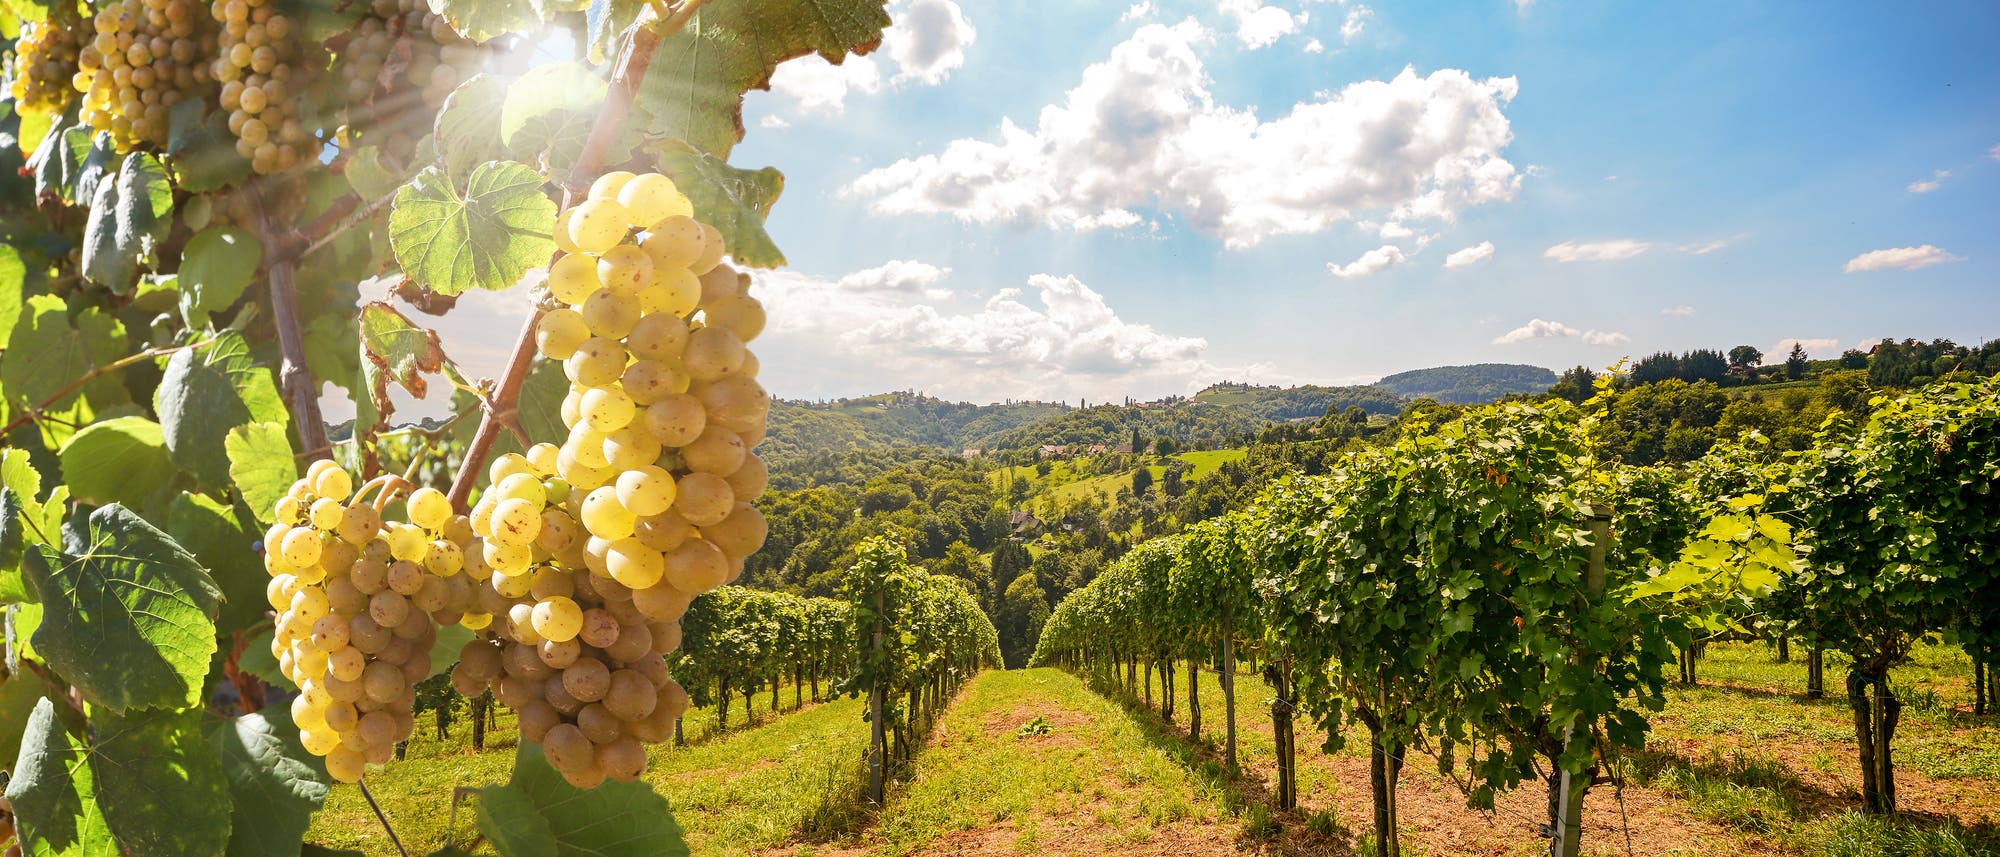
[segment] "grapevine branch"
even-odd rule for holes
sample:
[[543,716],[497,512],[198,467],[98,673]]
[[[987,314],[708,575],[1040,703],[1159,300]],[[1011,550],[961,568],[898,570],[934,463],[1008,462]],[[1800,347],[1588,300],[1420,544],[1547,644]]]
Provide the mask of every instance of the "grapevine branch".
[[23,413],[0,428],[0,436],[10,435],[16,429],[34,419],[43,411],[70,395],[100,376],[121,370],[134,364],[172,355],[176,352],[209,344],[214,339],[205,339],[191,344],[150,349],[130,355],[103,366],[95,367],[73,381],[39,404],[25,409]]
[[[296,266],[302,255],[292,252],[291,242],[285,242],[266,271],[274,320],[282,357],[279,376],[280,387],[289,407],[301,444],[312,458],[330,457],[330,445],[318,401],[319,387],[306,363],[303,338],[297,310]],[[276,228],[269,211],[258,195],[252,194],[252,199],[260,230],[268,241],[289,233]]]
[[[681,30],[705,0],[681,0],[657,27],[638,26],[612,77],[610,89],[574,168],[565,180],[564,204],[568,205],[597,174],[611,146],[624,125],[659,42]],[[492,400],[485,412],[451,487],[449,497],[455,509],[465,509],[475,482],[504,425],[511,421],[535,355],[535,331],[542,312],[537,306],[528,313]]]

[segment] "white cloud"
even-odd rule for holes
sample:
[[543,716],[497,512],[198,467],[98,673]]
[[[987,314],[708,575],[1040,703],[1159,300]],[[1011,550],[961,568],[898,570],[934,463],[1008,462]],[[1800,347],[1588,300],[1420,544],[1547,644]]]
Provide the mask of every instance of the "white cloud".
[[1220,0],[1219,6],[1223,15],[1234,22],[1236,36],[1242,45],[1253,50],[1269,46],[1282,37],[1296,32],[1305,21],[1303,13],[1296,18],[1283,8],[1261,4],[1258,0]]
[[1092,400],[1187,391],[1224,378],[1277,377],[1271,366],[1221,367],[1206,360],[1208,342],[1201,337],[1176,335],[1121,317],[1100,294],[1074,277],[1036,273],[1020,288],[1003,288],[982,302],[963,292],[935,288],[948,280],[949,269],[907,259],[830,280],[792,271],[754,272],[755,292],[771,310],[771,325],[756,347],[767,356],[765,382],[775,390],[807,383],[835,384],[865,372],[888,373],[932,394],[981,401],[1026,397],[1073,399],[1083,394]]
[[1120,23],[1126,23],[1151,16],[1155,10],[1154,4],[1149,0],[1140,0],[1142,1],[1132,4],[1120,18]]
[[844,112],[846,99],[851,92],[872,93],[881,89],[881,74],[873,58],[868,56],[850,56],[837,66],[814,53],[805,56],[779,64],[771,77],[771,92],[795,102],[802,113],[836,116]]
[[1305,45],[1303,49],[1306,53],[1313,54],[1323,53],[1325,49],[1323,42],[1317,38],[1310,38]]
[[935,297],[942,297],[950,293],[931,288],[950,274],[952,269],[914,260],[891,260],[883,265],[850,273],[840,278],[836,284],[841,289],[858,292],[886,292],[923,293]]
[[1579,336],[1582,332],[1558,322],[1544,320],[1537,318],[1524,325],[1509,331],[1493,339],[1491,344],[1502,345],[1514,345],[1542,338]]
[[1778,362],[1787,358],[1794,344],[1798,344],[1806,351],[1808,356],[1815,359],[1829,359],[1840,354],[1840,340],[1833,338],[1787,338],[1780,340],[1766,352],[1766,362]]
[[1351,279],[1369,276],[1388,269],[1404,262],[1407,258],[1399,247],[1392,245],[1384,245],[1373,250],[1366,251],[1352,263],[1343,266],[1328,262],[1328,270],[1333,276],[1343,279]]
[[1490,259],[1494,256],[1496,246],[1490,241],[1484,241],[1480,243],[1448,254],[1444,262],[1444,268],[1453,269],[1471,266]]
[[1988,157],[1993,160],[2000,161],[2000,145],[1996,145],[1987,151]]
[[1367,19],[1373,16],[1373,11],[1365,5],[1357,5],[1349,9],[1340,29],[1343,42],[1351,44],[1364,30]]
[[1270,121],[1214,101],[1197,47],[1209,37],[1197,23],[1187,21],[1172,27],[1149,23],[1088,69],[1060,103],[1043,108],[1032,131],[1003,119],[997,140],[958,139],[938,153],[907,159],[866,173],[843,189],[844,194],[872,198],[871,209],[880,214],[948,214],[968,223],[1037,223],[1082,230],[1104,226],[1103,213],[1152,206],[1240,249],[1276,235],[1320,232],[1342,221],[1380,211],[1397,220],[1429,218],[1451,222],[1464,208],[1513,198],[1521,179],[1501,152],[1513,139],[1503,108],[1519,90],[1514,78],[1475,79],[1465,72],[1446,68],[1421,77],[1409,67],[1390,81],[1361,81]]
[[779,115],[775,114],[770,114],[760,118],[759,126],[765,129],[780,130],[785,129],[790,127],[790,122]]
[[1518,12],[1525,13],[1532,7],[1534,0],[1513,0]]
[[1884,249],[1867,252],[1850,259],[1844,266],[1844,271],[1848,273],[1877,271],[1894,269],[1915,270],[1946,262],[1962,261],[1963,257],[1955,256],[1936,246],[1925,244],[1920,246]]
[[1696,242],[1679,245],[1673,248],[1678,252],[1696,255],[1706,255],[1728,247],[1749,237],[1750,233],[1739,233],[1726,237],[1703,242]]
[[924,85],[936,85],[944,81],[953,70],[963,66],[966,48],[976,40],[976,31],[954,0],[911,0],[907,7],[895,11],[893,25],[884,33],[884,46],[899,68],[892,82],[915,81]]
[[1909,192],[1915,194],[1924,194],[1934,191],[1940,187],[1942,180],[1950,176],[1951,172],[1947,170],[1934,170],[1933,178],[1926,180],[1912,181],[1905,189]]
[[1595,346],[1619,345],[1629,342],[1629,337],[1622,333],[1596,330],[1580,330],[1558,322],[1536,318],[1524,325],[1502,334],[1491,341],[1494,345],[1514,345],[1529,342],[1537,339],[1581,337],[1585,344]]
[[1680,318],[1694,317],[1697,311],[1694,307],[1687,305],[1678,305],[1661,310],[1662,315]]
[[1546,249],[1543,257],[1561,262],[1592,261],[1612,261],[1631,258],[1647,251],[1652,245],[1648,242],[1625,239],[1581,243],[1570,240]]

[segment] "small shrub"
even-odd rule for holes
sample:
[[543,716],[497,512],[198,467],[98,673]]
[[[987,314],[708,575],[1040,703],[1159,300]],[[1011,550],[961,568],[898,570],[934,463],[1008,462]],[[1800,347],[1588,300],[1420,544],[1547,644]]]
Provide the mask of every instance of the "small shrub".
[[1015,733],[1017,739],[1024,739],[1030,736],[1051,734],[1053,730],[1052,726],[1043,715],[1037,714],[1034,718],[1018,727]]

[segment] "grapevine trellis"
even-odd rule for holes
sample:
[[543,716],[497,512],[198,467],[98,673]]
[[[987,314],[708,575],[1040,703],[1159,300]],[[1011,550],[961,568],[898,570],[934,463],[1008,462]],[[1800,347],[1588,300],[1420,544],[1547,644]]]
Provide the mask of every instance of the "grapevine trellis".
[[[1991,381],[1944,383],[1882,403],[1867,420],[1836,419],[1803,456],[1775,456],[1754,436],[1681,470],[1608,465],[1591,451],[1594,405],[1508,403],[1474,410],[1442,426],[1414,426],[1392,446],[1355,452],[1324,476],[1283,481],[1247,510],[1140,546],[1057,606],[1045,628],[1035,662],[1080,669],[1133,694],[1140,660],[1171,677],[1176,658],[1218,663],[1228,719],[1224,761],[1235,761],[1233,677],[1243,652],[1262,662],[1272,688],[1278,807],[1296,805],[1293,712],[1309,715],[1334,750],[1357,723],[1369,737],[1377,853],[1394,854],[1396,772],[1411,749],[1426,750],[1466,788],[1471,805],[1492,808],[1495,794],[1539,775],[1546,782],[1557,853],[1576,853],[1576,807],[1617,754],[1640,747],[1673,662],[1692,680],[1691,654],[1705,637],[1795,634],[1854,656],[1847,687],[1861,745],[1865,807],[1894,811],[1889,745],[1899,706],[1884,677],[1924,633],[1946,632],[1984,665],[1994,660],[1995,478],[2000,476],[2000,390]],[[1196,671],[1188,671],[1189,726],[1198,738]],[[1175,697],[1168,679],[1161,713],[1172,720]]]

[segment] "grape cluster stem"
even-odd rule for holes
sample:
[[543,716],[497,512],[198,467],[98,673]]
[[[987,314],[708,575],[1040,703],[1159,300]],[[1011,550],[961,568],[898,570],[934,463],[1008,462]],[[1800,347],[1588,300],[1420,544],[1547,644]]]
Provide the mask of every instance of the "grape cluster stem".
[[[609,148],[623,126],[659,42],[681,31],[705,0],[682,0],[658,27],[639,26],[615,70],[607,98],[597,116],[577,163],[567,178],[563,204],[566,209],[585,192],[601,168]],[[448,495],[455,511],[466,512],[470,495],[503,426],[502,412],[512,414],[537,352],[535,335],[542,312],[539,306],[528,313],[492,400],[493,405],[486,408]]]
[[399,853],[404,857],[409,857],[409,853],[400,840],[398,835],[364,781],[357,781],[357,786],[377,817]]
[[[306,363],[303,336],[297,314],[296,267],[300,255],[281,251],[266,269],[275,328],[278,335],[282,359],[279,374],[280,387],[289,406],[297,434],[310,459],[331,458],[331,448],[318,401],[319,387]],[[282,234],[274,225],[271,215],[258,195],[251,196],[260,232],[267,246],[280,246],[275,239]]]

